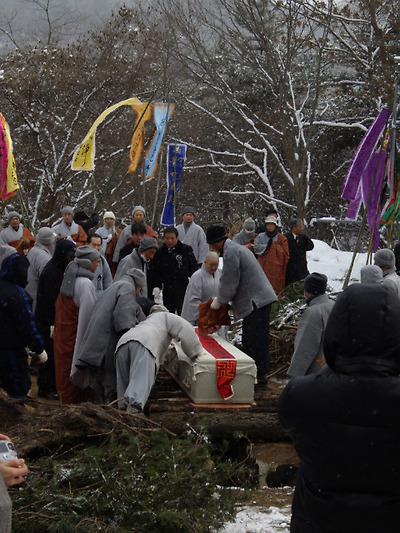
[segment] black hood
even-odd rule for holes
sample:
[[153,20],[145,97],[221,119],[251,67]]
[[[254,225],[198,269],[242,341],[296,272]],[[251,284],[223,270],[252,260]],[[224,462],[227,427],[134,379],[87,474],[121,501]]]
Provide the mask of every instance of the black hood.
[[66,267],[69,261],[68,258],[70,257],[73,259],[75,255],[76,246],[75,243],[67,239],[65,239],[58,242],[55,248],[53,258],[54,262],[56,262],[58,266],[65,270]]
[[330,315],[325,333],[324,346],[324,351],[327,364],[336,371],[347,374],[362,375],[388,375],[400,373],[400,300],[394,292],[383,285],[373,284],[354,284],[344,290],[337,300]]
[[0,274],[0,279],[4,279],[15,283],[24,288],[26,287],[27,283],[27,275],[29,264],[28,260],[26,257],[16,253],[11,255],[2,262]]

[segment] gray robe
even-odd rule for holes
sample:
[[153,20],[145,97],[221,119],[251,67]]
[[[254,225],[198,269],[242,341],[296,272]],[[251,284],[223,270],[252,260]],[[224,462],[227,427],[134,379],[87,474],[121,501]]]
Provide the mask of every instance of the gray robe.
[[36,242],[27,255],[27,258],[29,262],[28,275],[27,277],[28,283],[25,289],[31,297],[33,301],[32,308],[35,312],[38,283],[41,273],[48,262],[52,257],[51,251],[45,246],[37,242]]
[[262,268],[253,254],[248,248],[233,242],[228,238],[223,245],[223,267],[220,279],[217,298],[222,305],[226,305],[231,302],[235,320],[248,316],[254,309],[253,304],[258,308],[263,307],[277,300],[277,297]]
[[400,299],[400,276],[396,273],[395,268],[395,267],[392,268],[387,270],[383,272],[383,285],[389,287]]
[[13,241],[22,239],[23,233],[23,227],[22,223],[20,223],[17,231],[13,229],[10,225],[8,226],[0,232],[0,242],[4,244],[8,244],[9,242],[13,242]]
[[81,344],[81,348],[78,356],[79,364],[90,366],[99,367],[103,365],[106,371],[115,372],[114,359],[115,348],[121,333],[136,325],[144,316],[136,300],[134,279],[126,273],[121,280],[113,284],[105,291],[101,295],[96,303],[84,337]]
[[70,226],[69,226],[63,221],[62,221],[57,225],[56,225],[51,228],[56,235],[57,233],[57,238],[65,238],[75,234],[79,234],[79,225],[73,221],[72,222]]
[[177,226],[178,234],[178,239],[183,243],[187,245],[192,247],[194,255],[198,264],[202,264],[204,261],[206,256],[209,251],[209,247],[206,240],[206,236],[204,230],[198,225],[192,222],[185,231],[185,225],[181,224]]
[[146,283],[139,292],[138,296],[148,298],[147,279],[147,266],[141,258],[137,252],[137,249],[134,249],[131,254],[125,257],[118,263],[118,267],[114,279],[114,283],[120,280],[127,271],[132,268],[136,268],[144,272],[146,279]]
[[330,314],[335,302],[329,298],[327,294],[322,294],[313,298],[300,319],[294,345],[294,353],[287,374],[292,377],[301,376],[319,372],[325,363],[325,358],[323,350],[323,344],[324,334],[328,320]]
[[197,325],[199,310],[199,305],[201,302],[205,302],[213,298],[217,295],[221,271],[217,270],[214,275],[208,273],[203,263],[201,268],[192,275],[186,290],[181,316],[193,325]]
[[113,281],[111,271],[109,266],[106,260],[103,256],[100,256],[98,266],[94,273],[94,277],[92,281],[96,290],[97,297],[111,285]]

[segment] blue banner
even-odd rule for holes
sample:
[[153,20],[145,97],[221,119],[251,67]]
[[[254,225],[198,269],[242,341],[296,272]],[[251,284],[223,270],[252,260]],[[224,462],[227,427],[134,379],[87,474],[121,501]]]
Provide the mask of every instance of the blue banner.
[[155,103],[153,108],[154,114],[154,120],[156,128],[156,131],[145,158],[143,176],[145,181],[149,180],[153,178],[158,164],[158,157],[164,136],[167,122],[174,111],[176,105],[172,104],[160,103]]
[[183,171],[186,157],[186,150],[187,146],[183,144],[169,144],[167,150],[167,191],[161,218],[161,225],[168,226],[174,225],[175,221],[174,202],[175,198]]

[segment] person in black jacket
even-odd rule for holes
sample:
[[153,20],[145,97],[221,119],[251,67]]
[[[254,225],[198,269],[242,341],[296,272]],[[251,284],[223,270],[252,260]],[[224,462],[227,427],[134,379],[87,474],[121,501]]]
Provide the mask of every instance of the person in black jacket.
[[25,256],[15,253],[6,258],[1,265],[0,278],[0,336],[1,340],[0,351],[0,386],[11,396],[18,399],[24,398],[29,392],[31,385],[28,363],[28,355],[25,348],[29,347],[31,351],[37,354],[40,361],[44,363],[47,358],[42,339],[37,329],[32,312],[32,299],[25,290],[27,283],[27,274],[29,263]]
[[291,533],[392,533],[399,530],[400,518],[400,305],[398,297],[382,284],[352,284],[339,296],[330,315],[325,333],[324,350],[327,365],[317,374],[292,379],[283,391],[278,403],[278,412],[281,422],[294,442],[301,461],[292,506]]
[[290,257],[286,268],[285,281],[285,286],[297,281],[302,281],[309,273],[307,265],[306,252],[310,251],[314,248],[314,244],[310,238],[303,233],[304,227],[302,218],[294,218],[290,223],[290,231],[284,234],[288,241]]
[[76,247],[73,241],[66,239],[58,242],[55,248],[54,255],[46,265],[43,270],[39,279],[37,295],[37,302],[35,312],[35,318],[38,329],[43,339],[46,351],[48,354],[48,360],[45,364],[38,366],[38,376],[37,380],[39,396],[54,399],[58,398],[56,391],[53,342],[51,331],[55,321],[55,305],[60,289],[66,267],[70,261],[74,259]]
[[149,279],[152,290],[152,296],[157,300],[160,295],[162,287],[163,293],[163,302],[170,312],[180,315],[187,285],[192,274],[198,270],[198,264],[191,247],[178,240],[178,232],[175,227],[169,226],[164,231],[164,243],[159,249],[152,260],[149,264]]

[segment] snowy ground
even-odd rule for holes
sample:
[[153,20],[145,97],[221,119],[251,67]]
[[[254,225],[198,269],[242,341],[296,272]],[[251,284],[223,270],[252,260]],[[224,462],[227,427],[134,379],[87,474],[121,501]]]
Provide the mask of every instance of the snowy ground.
[[[328,283],[335,292],[340,292],[352,260],[353,252],[349,252],[334,250],[329,245],[322,241],[317,240],[313,240],[314,244],[314,249],[307,253],[308,268],[310,273],[317,272],[325,274],[328,278]],[[366,265],[367,261],[367,253],[362,253],[356,255],[356,260],[351,273],[350,283],[356,282],[360,280],[360,270],[362,266]]]
[[246,507],[237,514],[235,522],[234,522],[225,526],[221,533],[288,533],[290,525],[290,506],[286,506],[286,507],[279,509],[275,507],[264,508],[258,507]]
[[[282,508],[272,507],[267,508],[248,506],[239,511],[234,522],[226,525],[221,533],[288,533],[290,526],[290,506],[286,506]],[[340,292],[352,260],[353,252],[338,251],[331,248],[324,241],[314,240],[314,248],[311,252],[307,252],[308,268],[310,273],[315,272],[324,273],[328,278],[328,283],[334,292]],[[367,263],[367,253],[362,253],[357,255],[350,279],[350,283],[357,282],[360,280],[360,269]]]

